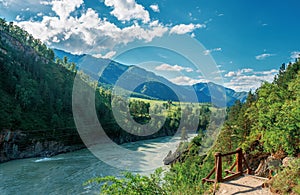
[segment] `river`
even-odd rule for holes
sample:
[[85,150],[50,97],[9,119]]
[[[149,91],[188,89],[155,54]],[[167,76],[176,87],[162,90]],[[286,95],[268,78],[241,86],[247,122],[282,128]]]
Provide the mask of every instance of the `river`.
[[[115,151],[114,147],[106,146],[99,146],[104,149],[97,152],[104,154],[100,156],[87,149],[59,155],[48,158],[32,158],[16,160],[0,164],[0,194],[6,195],[25,194],[36,195],[45,194],[99,194],[99,185],[93,185],[83,186],[83,183],[94,177],[99,176],[113,175],[119,177],[125,170],[146,175],[150,174],[157,168],[163,166],[163,159],[170,150],[174,151],[180,141],[180,137],[165,137],[123,144],[122,147],[131,152],[121,153],[125,151]],[[108,158],[103,158],[105,155]]]

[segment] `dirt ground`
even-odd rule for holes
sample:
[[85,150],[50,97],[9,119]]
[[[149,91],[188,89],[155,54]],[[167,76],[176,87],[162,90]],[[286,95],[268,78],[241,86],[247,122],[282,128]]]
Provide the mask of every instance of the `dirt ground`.
[[268,188],[262,188],[262,184],[266,181],[264,178],[261,178],[249,175],[245,175],[235,180],[219,184],[219,188],[216,193],[216,195],[234,195],[238,194],[253,195],[276,195],[272,193],[271,193]]

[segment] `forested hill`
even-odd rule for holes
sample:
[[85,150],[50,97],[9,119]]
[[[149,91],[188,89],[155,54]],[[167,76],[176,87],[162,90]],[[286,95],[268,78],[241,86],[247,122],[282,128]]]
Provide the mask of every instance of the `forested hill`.
[[5,19],[0,19],[0,95],[0,108],[1,112],[0,117],[0,128],[1,132],[0,137],[0,162],[11,159],[41,155],[51,155],[72,150],[71,146],[82,147],[82,142],[75,128],[72,113],[71,97],[72,93],[72,88],[75,72],[67,69],[62,65],[54,63],[54,52],[39,40],[35,39],[25,31],[12,23],[6,23]]
[[220,144],[222,150],[231,150],[239,146],[243,146],[246,151],[253,154],[266,153],[280,156],[295,155],[300,154],[300,69],[300,63],[298,58],[295,63],[283,64],[280,68],[279,73],[271,84],[266,82],[254,93],[249,93],[246,103],[242,104],[241,102],[237,101],[235,105],[230,108],[228,115],[228,119],[223,128],[220,140],[224,144]]
[[60,65],[54,63],[54,53],[38,40],[34,38],[25,31],[11,23],[6,24],[4,20],[0,18],[0,33],[1,37],[0,41],[0,68],[1,72],[0,83],[0,88],[1,92],[0,101],[1,114],[0,117],[0,125],[1,129],[14,129],[33,130],[58,128],[74,127],[71,105],[70,99],[71,99],[72,86],[75,73]]
[[[201,150],[201,144],[197,143],[200,137],[192,141],[189,146],[189,150],[187,156],[181,157],[186,160],[182,163],[176,163],[170,173],[171,177],[166,179],[171,182],[166,182],[166,186],[171,183],[179,183],[178,187],[174,187],[171,192],[173,194],[184,194],[187,190],[191,194],[203,194],[205,190],[198,188],[201,179],[207,176],[214,165],[214,152],[220,152],[224,153],[234,151],[241,146],[252,169],[256,170],[261,162],[275,162],[283,163],[283,159],[287,157],[295,161],[290,160],[290,165],[281,171],[277,169],[273,174],[278,174],[270,183],[272,189],[283,194],[291,193],[300,194],[299,173],[300,163],[300,83],[300,58],[294,63],[282,64],[278,74],[272,83],[265,82],[254,92],[249,92],[246,102],[242,104],[239,100],[233,106],[228,109],[227,118],[215,143],[214,147],[210,150],[205,158],[194,152]],[[275,169],[270,165],[265,164],[265,172],[260,172],[259,176],[268,176],[270,169]],[[225,167],[230,167],[234,160],[229,158],[224,160]]]
[[[98,117],[102,126],[110,138],[117,143],[121,143],[154,138],[161,136],[174,135],[179,126],[181,108],[177,104],[170,102],[146,102],[141,99],[131,101],[129,105],[130,109],[130,115],[138,122],[142,124],[149,122],[149,109],[156,110],[158,118],[162,110],[167,110],[163,113],[166,117],[165,124],[159,124],[153,123],[155,129],[158,124],[160,129],[154,134],[147,136],[138,136],[127,132],[122,129],[115,120],[111,108],[111,90],[92,80],[82,72],[77,70],[75,63],[69,63],[67,58],[61,59],[55,59],[54,52],[39,40],[35,39],[28,33],[12,23],[7,23],[4,19],[0,19],[0,108],[1,112],[0,117],[0,162],[19,158],[39,156],[49,156],[68,151],[80,148],[84,146],[76,129],[72,112],[72,91],[74,79],[76,75],[80,76],[83,88],[95,88],[95,105]],[[196,118],[199,122],[199,126],[193,130],[205,130],[208,123],[210,111],[209,105],[200,105],[198,106],[187,103],[185,109],[189,110],[191,117],[198,112],[203,113],[202,118]],[[127,100],[115,97],[113,104],[121,105],[126,104]],[[126,117],[128,113],[127,110],[120,110]],[[136,129],[136,131],[141,133],[145,129]]]

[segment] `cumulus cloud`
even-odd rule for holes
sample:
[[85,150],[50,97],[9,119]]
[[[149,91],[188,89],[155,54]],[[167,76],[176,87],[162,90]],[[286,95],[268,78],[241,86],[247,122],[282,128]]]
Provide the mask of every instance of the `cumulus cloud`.
[[29,12],[29,11],[34,14],[40,12],[41,10],[46,11],[50,11],[50,9],[47,9],[47,6],[40,3],[41,0],[0,0],[0,11],[1,15],[5,16],[6,15],[21,15],[19,16],[23,17],[23,12]]
[[263,60],[267,58],[275,55],[276,54],[265,53],[261,54],[254,57],[258,60]]
[[191,85],[202,82],[208,82],[207,80],[203,79],[194,79],[190,77],[184,76],[178,76],[180,77],[176,77],[172,79],[170,79],[170,81],[176,84],[181,85]]
[[253,69],[247,68],[246,69],[242,69],[241,72],[244,73],[248,73],[253,72]]
[[160,12],[159,6],[156,4],[152,4],[154,5],[150,5],[150,8],[155,12]]
[[180,24],[175,26],[171,28],[170,33],[170,34],[174,33],[175,34],[184,34],[194,31],[196,29],[201,28],[205,28],[206,26],[202,24],[194,24],[190,23],[192,24]]
[[294,51],[292,52],[291,53],[290,59],[291,58],[292,59],[296,59],[300,57],[300,51]]
[[11,2],[12,1],[0,0],[0,5],[1,3],[4,7],[8,7]]
[[73,17],[69,15],[68,16],[64,14],[59,17],[43,16],[42,21],[22,21],[17,24],[25,29],[35,37],[40,39],[49,45],[59,43],[60,47],[73,53],[80,53],[88,51],[96,53],[100,53],[107,49],[111,50],[115,45],[122,44],[126,44],[137,39],[139,40],[150,41],[156,37],[161,37],[169,29],[158,22],[154,22],[147,27],[142,27],[136,23],[130,26],[120,28],[114,24],[104,19],[99,18],[99,16],[93,9],[89,8],[79,17]]
[[92,56],[98,58],[111,59],[116,53],[116,51],[111,51],[105,54],[106,55],[99,54],[95,54]]
[[19,16],[21,15],[17,15],[15,19],[18,21],[21,21],[23,19]]
[[222,51],[222,48],[216,48],[212,49],[203,51],[204,56],[205,55],[208,55],[213,52],[220,51]]
[[133,19],[137,19],[141,20],[145,23],[149,22],[150,20],[149,12],[145,10],[146,9],[142,6],[143,5],[137,4],[135,0],[129,0],[123,1],[125,0],[104,0],[105,5],[113,8],[113,9],[110,13],[116,17],[117,17],[118,20],[123,21],[129,21]]
[[236,76],[236,73],[233,71],[228,72],[226,75],[225,73],[225,77],[231,77]]
[[272,82],[274,78],[274,77],[278,72],[279,71],[274,69],[263,71],[255,71],[252,69],[243,69],[241,70],[228,72],[225,76],[230,78],[229,82],[225,82],[225,86],[233,89],[237,91],[245,91],[254,90],[259,87],[263,81]]
[[179,66],[180,65],[174,65],[174,66],[167,64],[162,64],[159,66],[155,67],[155,70],[166,71],[175,71],[179,72],[184,70],[184,71],[188,72],[192,72],[193,70],[192,68]]
[[52,10],[59,16],[61,20],[64,20],[68,18],[70,14],[71,13],[77,9],[75,8],[78,8],[84,3],[83,0],[54,0],[51,2],[40,2],[43,4],[48,5],[52,5]]
[[137,40],[148,42],[152,41],[155,37],[161,37],[167,33],[182,34],[192,32],[194,29],[204,27],[199,24],[180,24],[175,26],[165,25],[157,20],[151,20],[149,14],[142,5],[137,4],[135,0],[129,0],[125,1],[117,0],[104,0],[105,5],[112,7],[111,14],[115,16],[122,21],[134,20],[119,27],[114,23],[110,22],[107,18],[102,18],[93,8],[86,8],[83,0],[52,0],[39,2],[38,4],[47,10],[51,10],[56,14],[44,12],[42,15],[40,9],[36,13],[40,20],[35,20],[34,17],[30,20],[15,21],[15,23],[49,46],[59,48],[77,54],[85,53],[100,54],[104,54],[109,52],[115,50],[114,46],[124,45]]

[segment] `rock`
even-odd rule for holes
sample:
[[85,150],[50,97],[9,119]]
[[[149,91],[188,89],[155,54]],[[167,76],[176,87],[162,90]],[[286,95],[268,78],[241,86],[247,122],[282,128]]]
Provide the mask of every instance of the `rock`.
[[283,162],[279,159],[274,158],[276,157],[270,156],[265,159],[261,160],[259,165],[257,169],[255,170],[255,174],[256,176],[267,177],[271,178],[273,173],[275,172],[276,173],[281,167],[282,163]]
[[177,148],[177,149],[173,154],[172,151],[169,151],[168,155],[163,159],[164,165],[169,165],[180,159],[181,155],[187,151],[188,150],[186,150],[182,152],[179,151],[179,148]]
[[16,159],[26,158],[42,156],[51,156],[56,155],[62,153],[74,151],[85,147],[83,144],[77,145],[66,146],[63,142],[55,141],[39,140],[31,138],[30,136],[20,131],[2,130],[0,133],[0,163]]
[[43,146],[39,141],[35,144],[34,149],[34,153],[37,154],[42,152],[43,150]]
[[276,169],[275,170],[279,169],[282,164],[281,160],[279,159],[277,159],[271,156],[270,155],[267,159],[267,165],[269,169],[274,169],[272,170]]
[[295,157],[285,157],[282,161],[283,168],[284,167],[288,167],[290,164],[290,162],[296,159]]
[[174,159],[174,158],[172,154],[172,151],[170,150],[166,157],[163,159],[164,165],[168,165],[175,160]]

